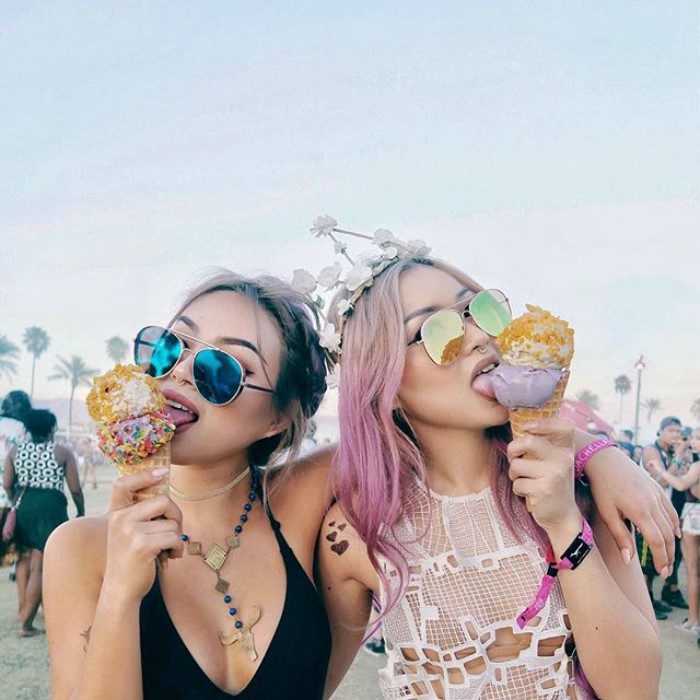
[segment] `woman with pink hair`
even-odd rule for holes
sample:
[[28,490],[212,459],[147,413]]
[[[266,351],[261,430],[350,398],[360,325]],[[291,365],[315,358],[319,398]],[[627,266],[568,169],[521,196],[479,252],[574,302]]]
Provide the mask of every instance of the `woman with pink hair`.
[[[620,525],[600,498],[598,512],[574,492],[574,454],[588,443],[568,422],[556,419],[529,426],[530,434],[512,441],[507,410],[498,403],[481,375],[499,363],[498,352],[492,337],[476,324],[471,302],[483,288],[460,271],[433,259],[407,254],[385,264],[359,295],[345,290],[336,297],[330,313],[343,313],[339,405],[341,441],[334,469],[335,503],[327,514],[319,541],[319,568],[333,635],[333,652],[326,691],[329,696],[346,670],[364,636],[373,594],[382,602],[381,624],[388,651],[388,665],[379,674],[384,698],[584,698],[594,692],[603,697],[657,698],[662,657],[653,613],[631,542],[619,551]],[[448,362],[436,361],[421,332],[425,319],[444,309],[456,309],[463,319],[463,332]],[[590,463],[629,461],[618,450],[603,450]]]

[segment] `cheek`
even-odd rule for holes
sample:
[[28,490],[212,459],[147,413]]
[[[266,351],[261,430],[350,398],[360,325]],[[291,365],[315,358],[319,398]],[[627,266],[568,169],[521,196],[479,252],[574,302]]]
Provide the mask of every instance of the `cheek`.
[[423,351],[408,354],[399,394],[399,398],[403,407],[410,413],[414,415],[424,414],[428,412],[432,413],[439,409],[444,410],[452,410],[468,401],[468,380],[465,375],[464,369],[459,362],[445,367],[439,366],[433,363]]
[[267,429],[273,418],[273,413],[270,400],[267,395],[261,396],[254,395],[250,391],[246,397],[244,389],[243,394],[227,406],[209,409],[201,421],[200,429],[203,436],[220,446],[229,445],[234,449],[245,447],[257,441]]

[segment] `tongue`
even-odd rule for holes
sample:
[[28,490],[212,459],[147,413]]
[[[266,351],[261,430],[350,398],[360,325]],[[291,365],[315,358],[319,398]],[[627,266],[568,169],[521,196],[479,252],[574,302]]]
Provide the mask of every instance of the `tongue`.
[[472,387],[475,392],[489,399],[495,399],[496,397],[491,377],[487,374],[480,374],[473,380]]
[[197,417],[192,413],[178,409],[168,405],[165,410],[169,418],[175,425],[177,427],[183,424],[195,421]]

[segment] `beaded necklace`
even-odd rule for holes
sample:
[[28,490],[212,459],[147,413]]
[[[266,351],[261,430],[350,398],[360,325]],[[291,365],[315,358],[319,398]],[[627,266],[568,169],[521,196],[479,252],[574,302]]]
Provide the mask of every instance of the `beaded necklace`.
[[254,502],[258,499],[258,494],[260,486],[259,475],[256,468],[251,468],[251,488],[238,523],[233,528],[234,532],[225,539],[226,549],[215,542],[203,554],[201,542],[191,540],[185,532],[181,536],[182,541],[186,543],[186,550],[189,555],[200,557],[209,568],[216,574],[217,580],[214,587],[215,591],[223,596],[222,600],[227,607],[229,615],[234,621],[234,629],[229,633],[222,630],[219,635],[221,644],[225,646],[240,643],[252,662],[259,658],[255,646],[252,628],[258,621],[261,615],[260,608],[253,606],[251,610],[251,618],[249,624],[244,624],[239,616],[238,610],[234,605],[233,595],[229,593],[230,583],[221,576],[221,571],[227,560],[229,553],[240,546],[240,537],[247,521]]

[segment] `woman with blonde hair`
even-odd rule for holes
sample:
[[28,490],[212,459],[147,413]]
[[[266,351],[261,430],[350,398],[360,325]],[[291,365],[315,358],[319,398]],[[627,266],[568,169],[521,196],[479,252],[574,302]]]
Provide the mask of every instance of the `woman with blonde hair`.
[[[227,271],[205,280],[192,291],[167,327],[148,326],[140,331],[135,340],[135,360],[161,384],[176,431],[173,441],[170,493],[138,502],[137,491],[166,479],[164,472],[119,478],[113,487],[109,516],[75,521],[57,531],[48,548],[45,574],[53,698],[237,698],[254,699],[278,697],[302,700],[321,699],[330,649],[329,627],[324,606],[312,583],[314,547],[325,506],[325,468],[311,458],[288,469],[264,470],[283,451],[296,452],[324,393],[326,369],[314,324],[314,309],[288,285],[272,277],[247,278]],[[166,567],[156,567],[156,560],[164,550],[172,558]]]

